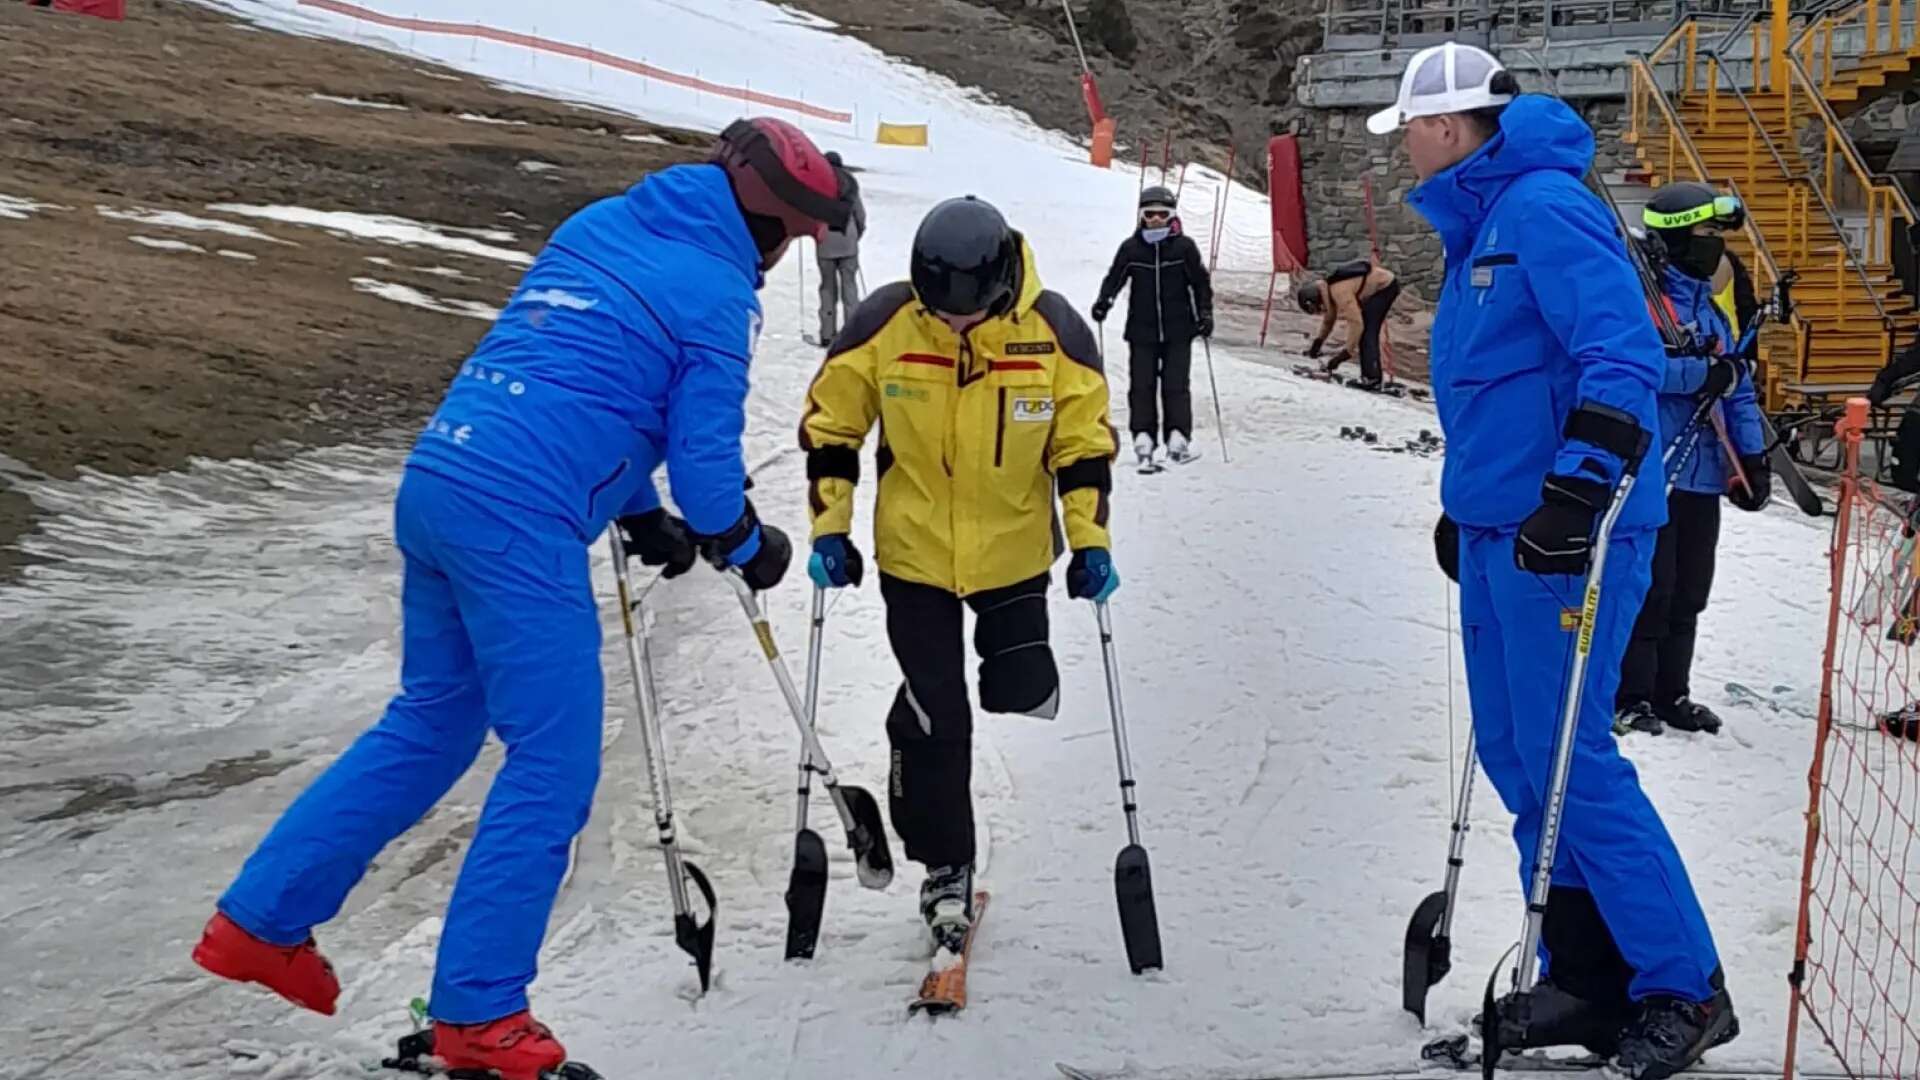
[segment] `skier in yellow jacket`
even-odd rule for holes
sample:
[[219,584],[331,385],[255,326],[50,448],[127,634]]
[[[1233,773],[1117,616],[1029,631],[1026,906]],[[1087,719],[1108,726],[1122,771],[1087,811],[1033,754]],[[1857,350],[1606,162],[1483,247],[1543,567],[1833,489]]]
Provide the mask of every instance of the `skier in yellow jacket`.
[[919,901],[936,943],[957,950],[970,924],[975,833],[970,791],[972,722],[965,671],[962,605],[974,610],[981,709],[1050,718],[1058,711],[1058,674],[1048,641],[1047,587],[1063,539],[1073,552],[1066,579],[1070,596],[1102,602],[1118,587],[1107,527],[1111,461],[1116,451],[1102,359],[1091,330],[1063,297],[1041,287],[1027,243],[990,204],[969,196],[940,203],[923,219],[913,242],[910,282],[894,282],[874,292],[855,310],[811,386],[799,437],[808,458],[813,544],[809,573],[823,589],[860,584],[864,560],[850,538],[862,443],[878,422],[874,540],[890,643],[904,676],[886,721],[892,752],[889,812],[909,857],[929,868]]

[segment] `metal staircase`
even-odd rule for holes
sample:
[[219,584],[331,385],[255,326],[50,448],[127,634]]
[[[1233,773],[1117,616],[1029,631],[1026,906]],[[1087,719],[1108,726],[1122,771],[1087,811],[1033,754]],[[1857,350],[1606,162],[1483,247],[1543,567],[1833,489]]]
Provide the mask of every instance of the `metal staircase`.
[[1841,123],[1841,117],[1911,77],[1920,63],[1920,1],[1846,0],[1809,9],[1794,17],[1783,63],[1774,63],[1769,17],[1759,12],[1731,18],[1700,14],[1683,18],[1652,53],[1630,59],[1628,143],[1654,184],[1676,179],[1699,180],[1739,195],[1750,210],[1748,227],[1732,245],[1749,263],[1762,290],[1789,268],[1801,276],[1794,294],[1799,310],[1791,326],[1771,329],[1762,340],[1764,402],[1773,413],[1819,408],[1864,387],[1895,351],[1913,339],[1920,315],[1893,264],[1917,215],[1900,185],[1868,170]]

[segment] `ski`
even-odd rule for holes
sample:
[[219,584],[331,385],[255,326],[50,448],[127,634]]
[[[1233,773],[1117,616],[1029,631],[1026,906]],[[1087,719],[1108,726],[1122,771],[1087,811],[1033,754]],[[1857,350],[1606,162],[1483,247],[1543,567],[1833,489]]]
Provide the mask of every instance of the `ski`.
[[908,1006],[909,1015],[924,1012],[931,1016],[947,1015],[964,1010],[968,1000],[967,971],[972,948],[990,897],[986,890],[976,890],[974,894],[973,915],[960,951],[956,954],[946,948],[936,948],[929,972],[922,980],[915,998]]
[[1426,387],[1397,382],[1370,384],[1361,379],[1328,372],[1321,368],[1310,365],[1300,364],[1293,367],[1294,374],[1311,380],[1339,385],[1362,392],[1380,396],[1426,401],[1431,399],[1431,391]]
[[1801,511],[1808,516],[1823,516],[1826,512],[1824,502],[1806,478],[1781,440],[1769,418],[1762,412],[1760,417],[1763,437],[1769,449],[1768,456],[1774,474],[1786,488]]
[[1166,463],[1150,459],[1139,464],[1136,471],[1141,475],[1154,475],[1167,471]]
[[[1590,1072],[1603,1068],[1609,1062],[1598,1055],[1584,1052],[1567,1056],[1557,1056],[1544,1050],[1510,1051],[1502,1054],[1497,1066],[1502,1071],[1527,1072]],[[1434,1067],[1466,1072],[1483,1070],[1483,1061],[1480,1044],[1467,1032],[1430,1041],[1421,1048],[1422,1068]]]

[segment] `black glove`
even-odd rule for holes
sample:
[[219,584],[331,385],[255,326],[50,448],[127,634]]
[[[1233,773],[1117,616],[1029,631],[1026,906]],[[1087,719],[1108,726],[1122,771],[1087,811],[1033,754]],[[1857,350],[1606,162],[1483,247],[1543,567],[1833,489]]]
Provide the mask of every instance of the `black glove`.
[[1743,490],[1736,481],[1730,481],[1729,500],[1737,508],[1751,513],[1763,510],[1770,500],[1771,488],[1771,467],[1766,455],[1755,455],[1742,456],[1740,464],[1749,485]]
[[1708,369],[1698,396],[1705,398],[1721,397],[1730,393],[1739,382],[1747,366],[1737,358],[1726,356],[1715,356],[1708,360]]
[[1605,484],[1590,478],[1549,475],[1543,482],[1540,506],[1522,522],[1515,540],[1515,562],[1519,568],[1536,574],[1585,575],[1591,562],[1595,524],[1605,508],[1610,494]]
[[1198,335],[1203,338],[1211,338],[1214,328],[1213,316],[1209,313],[1199,316],[1196,327]]
[[1325,342],[1324,337],[1313,341],[1307,349],[1305,354],[1308,359],[1318,359],[1323,349]]
[[664,567],[661,577],[672,578],[684,573],[692,566],[698,553],[682,519],[670,514],[662,507],[644,513],[617,518],[616,524],[622,535],[622,541],[629,558],[638,556],[643,565]]
[[1440,568],[1449,580],[1458,584],[1459,532],[1457,523],[1443,512],[1436,523],[1433,536],[1436,560]]
[[1092,319],[1097,323],[1103,323],[1111,311],[1111,300],[1098,300],[1091,308]]
[[781,530],[761,523],[751,500],[747,500],[741,517],[725,533],[697,538],[700,552],[717,570],[738,569],[749,585],[756,591],[766,591],[776,586],[783,578],[792,557],[791,542]]

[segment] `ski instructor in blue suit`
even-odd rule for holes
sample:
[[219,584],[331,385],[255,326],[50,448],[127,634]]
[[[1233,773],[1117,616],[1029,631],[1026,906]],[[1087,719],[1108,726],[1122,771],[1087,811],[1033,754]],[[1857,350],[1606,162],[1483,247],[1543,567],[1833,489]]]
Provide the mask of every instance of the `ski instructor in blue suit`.
[[[471,765],[491,730],[507,747],[449,904],[431,991],[435,1054],[449,1069],[489,1070],[504,1080],[534,1080],[566,1060],[563,1047],[529,1012],[526,992],[573,838],[587,819],[599,770],[603,715],[599,623],[589,575],[589,546],[615,521],[632,551],[670,576],[686,571],[699,551],[765,590],[779,583],[791,555],[787,537],[759,520],[746,496],[741,444],[751,359],[762,321],[756,291],[793,239],[845,224],[850,183],[796,127],[757,118],[728,126],[711,163],[664,168],[621,195],[591,204],[561,225],[528,271],[496,324],[463,366],[409,456],[396,500],[395,537],[404,559],[402,688],[383,716],[293,803],[222,897],[193,958],[218,976],[263,984],[304,1007],[331,1014],[339,984],[309,932],[335,915],[376,854],[424,815]],[[682,519],[664,510],[652,476],[664,463]]]
[[1665,519],[1656,399],[1667,365],[1618,223],[1583,181],[1595,151],[1592,130],[1557,98],[1519,94],[1516,79],[1483,50],[1450,42],[1412,56],[1395,103],[1369,120],[1376,135],[1399,129],[1419,183],[1407,199],[1442,235],[1447,266],[1431,338],[1433,393],[1447,441],[1435,546],[1442,566],[1460,585],[1465,656],[1480,762],[1515,821],[1523,889],[1530,883],[1567,675],[1596,529],[1638,447],[1652,441],[1645,466],[1612,536],[1581,704],[1543,945],[1547,963],[1525,1024],[1497,1008],[1503,1046],[1582,1043],[1616,1058],[1618,1070],[1639,1080],[1669,1077],[1738,1032],[1707,922],[1674,843],[1610,732],[1622,654],[1649,582],[1656,530]]

